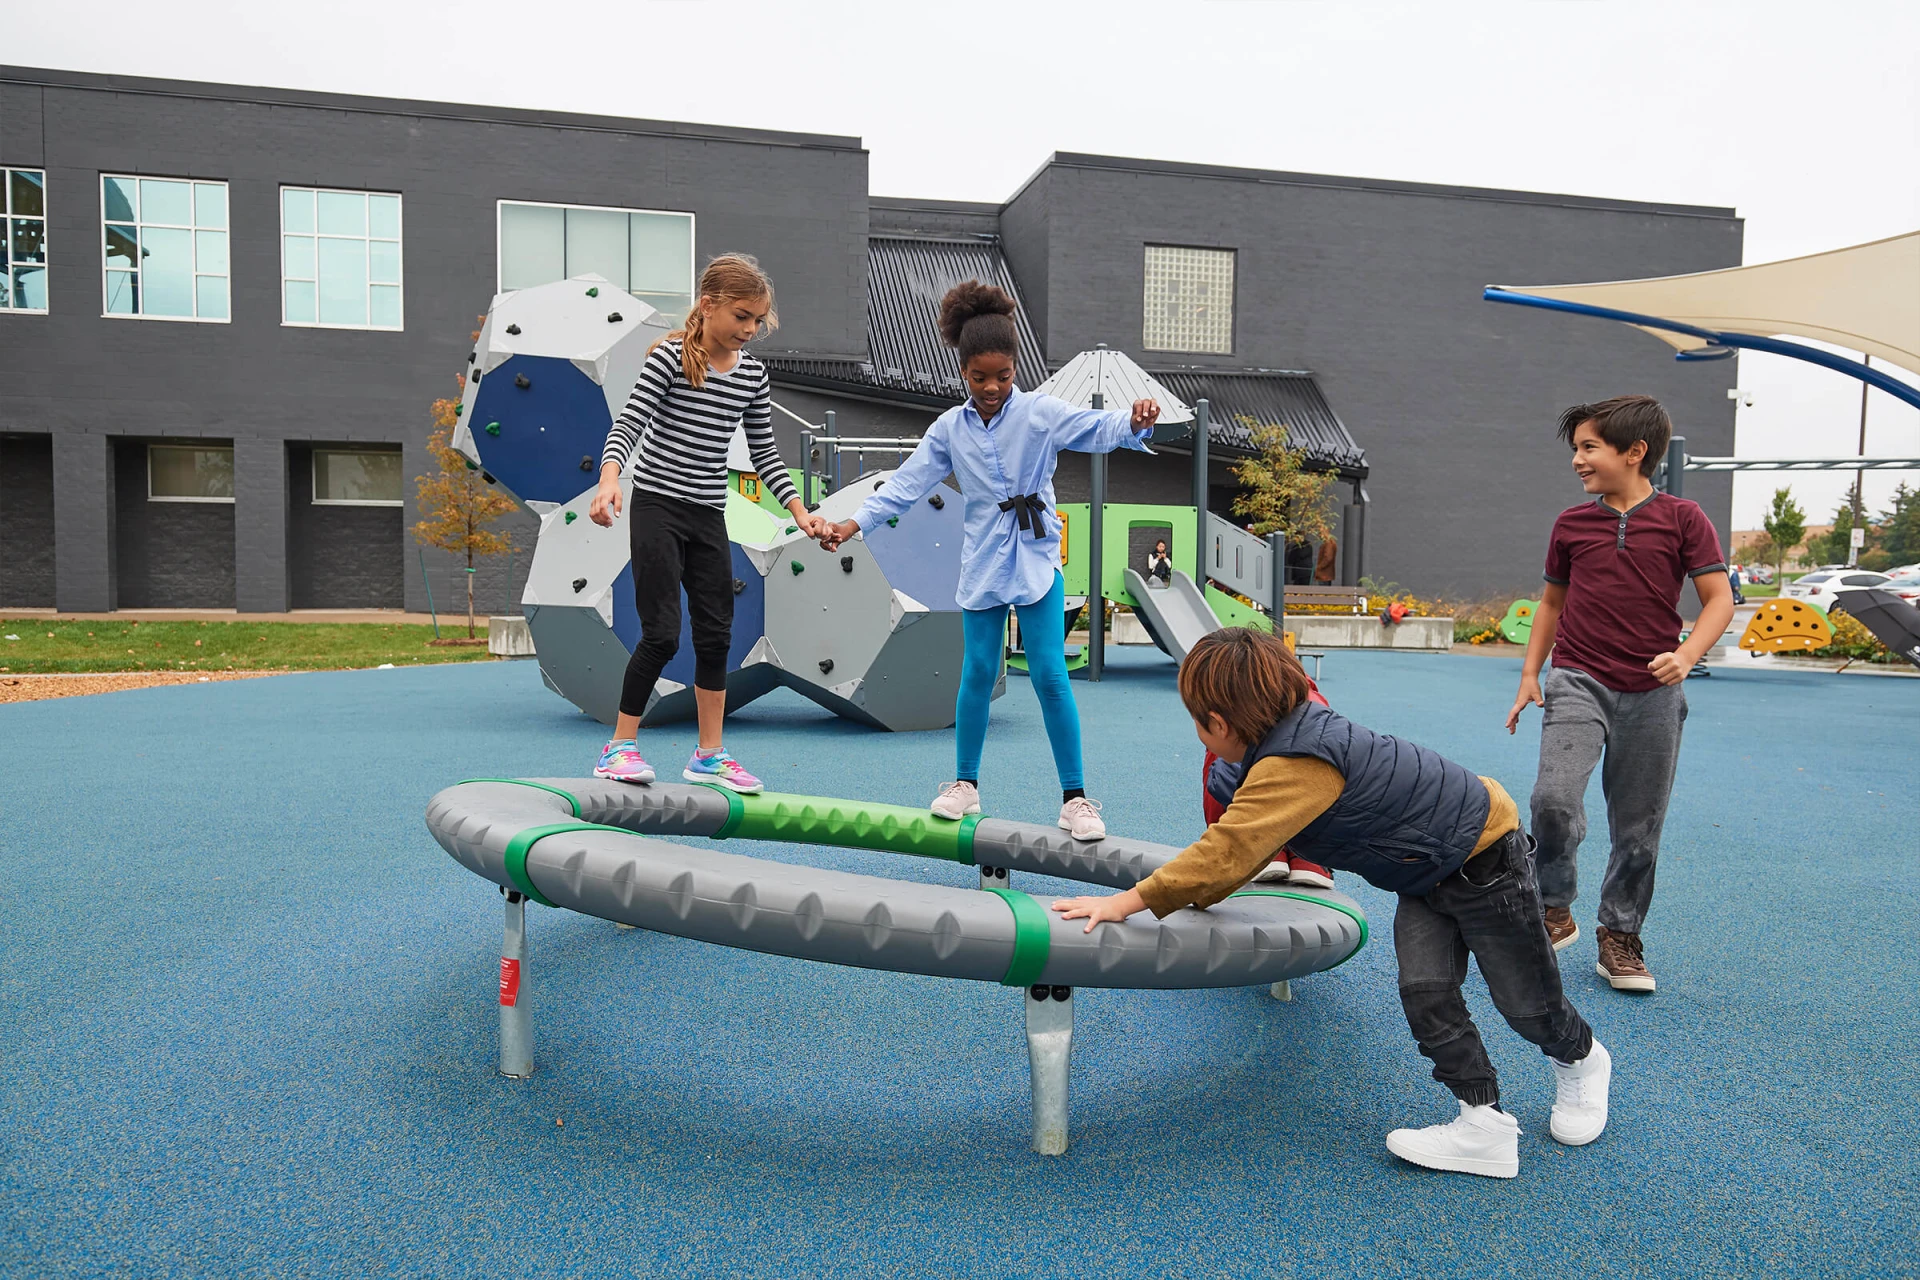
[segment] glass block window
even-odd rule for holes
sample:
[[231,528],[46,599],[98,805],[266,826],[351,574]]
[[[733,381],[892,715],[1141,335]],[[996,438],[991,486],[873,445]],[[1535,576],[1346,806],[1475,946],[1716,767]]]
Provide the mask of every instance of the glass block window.
[[284,186],[281,190],[283,323],[290,325],[397,330],[403,328],[401,197],[393,194]]
[[104,232],[104,309],[106,314],[222,322],[230,320],[227,183],[102,175],[102,208]]
[[0,310],[47,311],[45,174],[42,170],[0,168]]
[[149,500],[159,502],[233,503],[234,498],[234,449],[230,446],[202,446],[151,445],[148,450]]
[[669,316],[676,326],[691,307],[694,287],[694,219],[693,214],[505,201],[499,202],[499,287],[503,290],[531,287],[591,272],[602,276]]
[[402,453],[397,450],[353,450],[316,448],[313,453],[313,503],[320,505],[384,506],[403,506]]
[[1145,273],[1143,347],[1148,350],[1228,354],[1233,351],[1233,303],[1235,251],[1152,245],[1145,246]]

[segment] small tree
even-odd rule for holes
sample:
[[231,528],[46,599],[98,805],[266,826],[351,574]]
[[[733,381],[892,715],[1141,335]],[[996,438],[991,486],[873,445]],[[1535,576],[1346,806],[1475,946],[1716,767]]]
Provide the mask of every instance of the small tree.
[[[430,547],[466,557],[469,638],[475,638],[474,585],[475,559],[504,553],[513,546],[510,536],[485,527],[516,509],[516,503],[487,480],[484,473],[449,444],[457,418],[458,398],[434,400],[431,411],[435,429],[427,445],[441,470],[417,477],[419,507],[425,517],[414,525],[415,538]],[[461,376],[459,382],[463,391],[466,380]]]
[[1854,514],[1850,498],[1840,504],[1835,512],[1830,532],[1817,538],[1808,541],[1807,548],[1816,561],[1823,563],[1838,563],[1846,561],[1851,551],[1851,532],[1854,527]]
[[1763,521],[1763,527],[1771,541],[1777,580],[1784,589],[1784,560],[1800,547],[1805,534],[1805,513],[1792,498],[1790,488],[1783,487],[1775,491],[1769,513]]
[[1329,538],[1334,534],[1331,516],[1333,473],[1306,470],[1307,451],[1289,446],[1289,432],[1283,424],[1261,423],[1243,416],[1238,420],[1250,430],[1259,453],[1234,465],[1233,474],[1243,488],[1231,507],[1235,514],[1249,519],[1254,533],[1264,536],[1281,531],[1290,542]]
[[1902,481],[1893,494],[1891,509],[1880,519],[1880,547],[1889,554],[1891,564],[1902,565],[1920,560],[1920,488],[1913,488]]

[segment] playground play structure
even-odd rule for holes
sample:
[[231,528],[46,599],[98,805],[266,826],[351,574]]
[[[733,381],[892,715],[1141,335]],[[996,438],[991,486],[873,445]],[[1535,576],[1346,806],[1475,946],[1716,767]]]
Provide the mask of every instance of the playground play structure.
[[[1081,844],[1056,828],[976,816],[948,823],[917,809],[792,795],[741,795],[708,786],[667,784],[639,787],[605,781],[475,779],[442,790],[427,806],[427,826],[437,842],[462,866],[498,886],[506,899],[499,987],[500,1072],[515,1077],[530,1076],[534,1065],[526,901],[720,945],[849,966],[995,983],[1022,989],[1032,1091],[1032,1147],[1041,1154],[1064,1153],[1068,1136],[1068,1076],[1075,987],[1193,988],[1268,985],[1276,999],[1291,1000],[1291,981],[1345,962],[1365,944],[1368,924],[1356,904],[1339,892],[1264,886],[1246,888],[1204,912],[1185,909],[1159,921],[1104,923],[1091,932],[1049,910],[1051,902],[1010,888],[1008,872],[1024,871],[1113,888],[1130,888],[1180,850],[1116,837]],[[909,854],[979,867],[979,889],[955,888],[807,867],[638,837],[662,835],[810,843]]]

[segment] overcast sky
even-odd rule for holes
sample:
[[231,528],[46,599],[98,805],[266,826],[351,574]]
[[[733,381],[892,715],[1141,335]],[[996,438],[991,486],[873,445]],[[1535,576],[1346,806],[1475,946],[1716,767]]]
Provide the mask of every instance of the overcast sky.
[[[1180,3],[914,3],[544,0],[290,4],[212,0],[92,0],[84,6],[9,6],[5,60],[28,65],[860,135],[870,151],[873,193],[1002,201],[1054,150],[1730,206],[1745,218],[1748,264],[1920,229],[1920,4],[1788,0],[1443,4],[1317,3],[1304,0],[1186,0]],[[1861,403],[1858,382],[1776,357],[1742,354],[1738,450],[1746,456],[1830,456],[1855,452]],[[1875,391],[1869,415],[1868,453],[1920,455],[1920,414]],[[1822,521],[1852,482],[1851,474],[1791,479],[1801,503]],[[1748,474],[1736,482],[1735,527],[1752,527],[1779,477]],[[1869,505],[1883,503],[1896,477],[1868,477]]]

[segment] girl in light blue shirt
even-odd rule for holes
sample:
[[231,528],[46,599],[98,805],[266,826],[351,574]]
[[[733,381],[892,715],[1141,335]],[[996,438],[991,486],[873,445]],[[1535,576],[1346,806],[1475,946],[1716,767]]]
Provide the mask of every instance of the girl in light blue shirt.
[[1063,794],[1059,826],[1078,840],[1097,840],[1106,834],[1095,803],[1086,797],[1079,722],[1065,663],[1064,583],[1060,571],[1060,521],[1055,511],[1054,476],[1059,451],[1103,452],[1144,446],[1160,411],[1152,400],[1139,400],[1128,410],[1080,410],[1052,396],[1021,392],[1014,384],[1017,343],[1013,298],[997,287],[972,281],[953,287],[942,300],[938,325],[944,342],[956,348],[970,399],[937,418],[907,463],[848,520],[831,527],[829,547],[904,512],[953,473],[964,496],[964,537],[957,600],[963,610],[965,655],[956,709],[956,777],[929,806],[935,815],[952,820],[980,812],[978,780],[992,694],[1002,659],[1008,609],[1017,610],[1032,686],[1039,699]]

